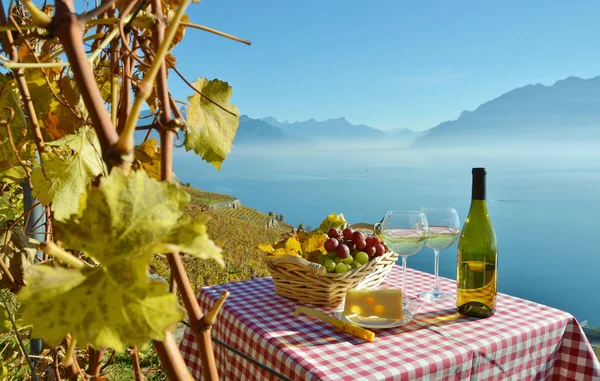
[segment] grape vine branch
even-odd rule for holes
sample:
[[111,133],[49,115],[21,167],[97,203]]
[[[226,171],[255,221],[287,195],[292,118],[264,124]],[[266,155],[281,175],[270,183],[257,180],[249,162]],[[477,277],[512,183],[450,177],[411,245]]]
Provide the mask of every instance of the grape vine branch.
[[[228,293],[224,293],[212,311],[205,315],[198,304],[180,253],[223,264],[221,250],[208,238],[204,219],[182,217],[190,196],[173,183],[173,150],[176,131],[184,135],[184,149],[193,151],[218,170],[229,153],[239,122],[239,111],[229,100],[233,89],[224,81],[201,78],[190,82],[178,69],[172,49],[183,40],[187,28],[199,30],[249,45],[249,41],[190,21],[186,11],[191,0],[105,0],[90,11],[78,13],[73,0],[58,0],[41,8],[30,0],[12,1],[7,11],[0,1],[0,63],[4,69],[0,74],[0,232],[5,236],[0,268],[0,285],[16,294],[23,320],[52,350],[54,377],[76,379],[84,373],[90,378],[99,380],[111,360],[104,361],[107,350],[130,351],[136,380],[143,380],[137,350],[151,341],[170,380],[191,380],[171,329],[187,315],[201,353],[202,369],[206,380],[219,379],[211,343],[211,327]],[[28,182],[33,194],[45,208],[44,243],[18,233],[27,224],[31,210],[23,210],[23,182]],[[166,255],[171,271],[170,285],[149,276],[150,259],[157,254]],[[188,85],[192,93],[184,103],[172,97],[168,85],[168,73],[170,69]],[[87,350],[88,362],[84,370],[74,354],[76,347]],[[143,107],[148,107],[154,119],[150,124],[138,125]],[[39,248],[44,251],[44,260],[34,265],[31,255]],[[154,129],[158,132],[160,143],[148,139]],[[152,160],[141,163],[137,156],[141,151]],[[147,130],[142,142],[135,131]],[[178,292],[184,308],[179,306],[174,291]],[[185,113],[176,106],[179,102],[185,104]]]

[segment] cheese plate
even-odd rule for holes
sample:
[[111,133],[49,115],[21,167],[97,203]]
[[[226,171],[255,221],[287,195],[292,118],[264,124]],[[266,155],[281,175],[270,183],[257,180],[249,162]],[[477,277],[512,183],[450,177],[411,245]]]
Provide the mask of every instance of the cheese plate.
[[377,329],[392,328],[404,325],[413,319],[413,313],[404,307],[403,311],[403,315],[402,319],[388,319],[376,317],[362,317],[355,314],[345,316],[343,315],[344,307],[343,305],[334,310],[333,313],[335,317],[343,321],[348,321],[364,328]]

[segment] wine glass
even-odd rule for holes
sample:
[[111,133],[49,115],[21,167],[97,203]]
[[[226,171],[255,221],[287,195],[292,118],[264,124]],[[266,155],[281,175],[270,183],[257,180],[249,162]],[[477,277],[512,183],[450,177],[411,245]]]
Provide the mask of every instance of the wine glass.
[[414,255],[422,249],[427,239],[428,225],[426,215],[420,211],[399,210],[395,211],[388,211],[380,223],[378,229],[381,233],[386,244],[390,249],[402,257],[402,275],[403,305],[410,310],[417,310],[421,305],[413,300],[408,300],[406,290],[406,276],[407,260],[408,256]]
[[449,207],[425,207],[420,209],[426,216],[429,224],[428,237],[425,245],[433,250],[435,257],[435,268],[434,272],[435,276],[434,284],[432,290],[419,293],[419,297],[429,302],[434,302],[446,300],[454,298],[452,294],[445,293],[440,291],[439,274],[438,276],[439,264],[439,252],[451,246],[457,239],[460,231],[459,226],[459,219],[456,209]]

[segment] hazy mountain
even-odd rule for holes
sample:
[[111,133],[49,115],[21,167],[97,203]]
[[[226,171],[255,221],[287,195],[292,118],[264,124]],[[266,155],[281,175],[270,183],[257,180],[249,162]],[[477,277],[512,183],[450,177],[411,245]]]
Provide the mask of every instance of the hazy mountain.
[[413,141],[419,137],[420,133],[407,128],[397,128],[390,130],[384,131],[387,135],[391,137],[396,138],[407,140],[411,140]]
[[475,111],[465,111],[455,120],[444,122],[424,133],[413,143],[413,147],[424,147],[454,144],[455,145],[467,145],[475,143],[488,142],[504,138],[524,141],[528,139],[543,140],[578,140],[590,138],[600,138],[600,76],[588,79],[570,77],[549,86],[539,84],[526,86],[512,90],[492,100],[481,105]]
[[234,141],[234,145],[261,144],[261,143],[268,144],[276,143],[281,144],[309,144],[312,142],[308,139],[295,137],[290,135],[281,128],[260,119],[253,119],[245,115],[241,115],[240,121]]
[[321,121],[311,119],[299,122],[280,122],[273,117],[267,117],[262,120],[272,125],[280,128],[285,132],[292,136],[302,137],[317,140],[333,138],[340,140],[377,139],[384,139],[386,136],[382,131],[366,125],[360,124],[359,125],[353,124],[343,117]]

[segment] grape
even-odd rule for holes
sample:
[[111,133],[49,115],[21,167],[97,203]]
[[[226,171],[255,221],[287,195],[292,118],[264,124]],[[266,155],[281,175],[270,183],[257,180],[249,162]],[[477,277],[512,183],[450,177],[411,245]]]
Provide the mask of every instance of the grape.
[[347,239],[351,239],[354,231],[352,228],[348,227],[343,230],[343,237]]
[[371,236],[372,237],[368,237],[367,240],[366,239],[368,245],[373,246],[374,246],[381,243],[379,239],[379,238]]
[[360,250],[364,249],[367,245],[367,242],[364,240],[360,240],[355,243],[355,248],[359,250]]
[[363,264],[367,263],[369,260],[369,256],[366,252],[362,251],[359,251],[355,256],[355,261],[362,265]]
[[373,257],[376,253],[376,250],[374,246],[368,246],[363,250],[369,257]]
[[328,237],[332,238],[336,238],[340,237],[340,233],[338,229],[334,228],[330,228],[328,231]]
[[343,259],[349,256],[350,255],[350,251],[348,246],[344,244],[340,244],[337,248],[337,253],[338,257]]
[[350,251],[351,252],[355,251],[356,247],[356,246],[353,242],[350,242],[346,243],[346,245],[349,249]]
[[385,253],[385,249],[383,245],[379,244],[374,246],[376,252],[375,256],[380,256],[384,254]]
[[355,244],[359,241],[367,239],[366,238],[365,234],[361,231],[354,231],[352,234],[352,240]]
[[384,243],[381,243],[383,246],[385,250],[385,252],[389,252],[390,250],[388,246]]
[[324,247],[327,252],[331,252],[335,250],[338,246],[338,240],[335,238],[329,238],[325,241],[324,246]]
[[343,259],[342,258],[342,263],[346,263],[344,264],[350,265],[354,262],[354,258],[350,255],[349,256]]
[[328,273],[329,272],[334,272],[336,268],[336,264],[333,260],[329,259],[325,261],[323,265],[324,265]]
[[359,262],[355,260],[351,266],[353,269],[356,268],[360,267],[361,266],[361,262],[360,264]]
[[348,272],[348,267],[346,264],[342,263],[338,263],[335,268],[336,273],[344,273]]
[[317,261],[318,263],[323,265],[325,261],[329,259],[329,256],[327,255],[320,254],[317,259]]
[[336,263],[337,264],[342,262],[342,259],[340,257],[336,256],[333,260],[335,264]]

